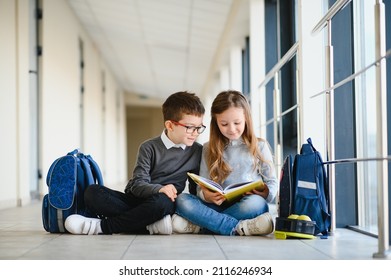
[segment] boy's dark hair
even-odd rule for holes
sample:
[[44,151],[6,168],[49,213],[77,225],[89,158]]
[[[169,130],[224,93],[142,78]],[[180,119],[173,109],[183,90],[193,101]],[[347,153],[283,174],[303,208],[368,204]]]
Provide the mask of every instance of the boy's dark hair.
[[205,109],[199,97],[192,93],[185,91],[180,91],[182,92],[177,92],[170,95],[162,105],[162,109],[164,121],[170,120],[177,121],[181,120],[184,114],[194,115],[197,116],[201,116],[205,114]]

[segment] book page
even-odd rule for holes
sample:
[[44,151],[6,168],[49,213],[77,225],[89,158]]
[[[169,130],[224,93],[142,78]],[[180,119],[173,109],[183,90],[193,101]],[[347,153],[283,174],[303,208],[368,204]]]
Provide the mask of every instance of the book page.
[[202,181],[206,181],[204,182],[208,183],[213,186],[222,191],[223,189],[223,187],[217,183],[209,179],[202,177]]
[[211,180],[195,174],[189,172],[188,174],[190,178],[192,178],[195,183],[201,186],[208,188],[213,191],[223,192],[223,188],[217,183]]
[[251,181],[249,182],[244,182],[232,184],[227,186],[224,190],[234,189],[235,188],[243,186],[247,184],[251,183]]

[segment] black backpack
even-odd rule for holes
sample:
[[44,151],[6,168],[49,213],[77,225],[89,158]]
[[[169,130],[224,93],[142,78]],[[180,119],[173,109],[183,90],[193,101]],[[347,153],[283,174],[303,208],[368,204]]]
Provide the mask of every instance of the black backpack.
[[320,153],[314,147],[310,138],[308,138],[306,143],[302,145],[300,153],[294,156],[288,155],[285,159],[281,171],[279,192],[278,197],[278,215],[282,218],[286,218],[291,214],[304,215],[308,215],[315,224],[315,235],[322,233],[323,237],[327,237],[331,222],[329,204],[329,191],[328,180],[324,165]]

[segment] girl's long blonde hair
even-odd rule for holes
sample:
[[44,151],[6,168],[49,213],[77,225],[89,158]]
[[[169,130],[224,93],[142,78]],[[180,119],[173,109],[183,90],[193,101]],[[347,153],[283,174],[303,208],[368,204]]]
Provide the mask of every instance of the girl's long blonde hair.
[[253,155],[254,169],[260,168],[260,163],[265,161],[259,149],[258,142],[266,140],[257,138],[254,132],[250,106],[245,96],[238,91],[228,90],[219,93],[214,100],[211,107],[210,137],[209,142],[209,150],[206,156],[206,161],[209,171],[210,178],[216,182],[223,183],[227,177],[228,177],[232,170],[228,163],[224,162],[223,155],[224,150],[230,141],[220,132],[215,116],[222,113],[231,107],[242,108],[245,116],[245,127],[242,136],[243,141],[247,145],[251,155]]

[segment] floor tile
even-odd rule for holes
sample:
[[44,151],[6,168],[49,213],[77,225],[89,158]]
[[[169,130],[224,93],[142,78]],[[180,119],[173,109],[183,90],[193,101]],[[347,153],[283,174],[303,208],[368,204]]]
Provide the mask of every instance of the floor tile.
[[[5,260],[373,260],[373,255],[378,249],[377,239],[348,229],[338,229],[327,239],[316,238],[311,240],[307,239],[276,239],[273,234],[266,236],[230,236],[190,234],[156,235],[132,235],[122,234],[89,236],[65,234],[50,234],[43,229],[41,217],[41,207],[40,203],[36,203],[22,207],[0,210],[0,259]],[[272,212],[276,209],[272,207]]]

